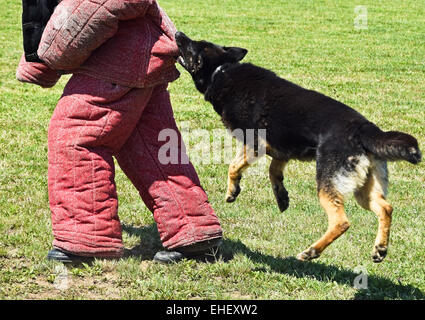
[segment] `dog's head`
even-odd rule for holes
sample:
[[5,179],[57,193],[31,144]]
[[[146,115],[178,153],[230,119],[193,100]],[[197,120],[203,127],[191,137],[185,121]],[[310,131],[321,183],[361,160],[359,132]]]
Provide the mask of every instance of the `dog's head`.
[[240,61],[244,58],[248,51],[245,49],[237,47],[226,47],[218,45],[205,41],[194,41],[181,32],[177,32],[175,36],[177,44],[179,48],[180,54],[178,61],[192,76],[199,91],[204,93],[211,77],[215,70],[220,66],[229,63],[236,63]]

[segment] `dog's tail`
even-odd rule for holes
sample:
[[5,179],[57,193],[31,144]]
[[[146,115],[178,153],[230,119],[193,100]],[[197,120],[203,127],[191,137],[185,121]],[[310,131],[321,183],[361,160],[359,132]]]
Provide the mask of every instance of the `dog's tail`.
[[384,132],[375,125],[369,122],[362,125],[359,129],[359,138],[364,148],[371,153],[382,159],[392,161],[405,160],[413,164],[418,164],[421,160],[421,152],[418,146],[417,140],[412,136],[403,132],[392,131]]

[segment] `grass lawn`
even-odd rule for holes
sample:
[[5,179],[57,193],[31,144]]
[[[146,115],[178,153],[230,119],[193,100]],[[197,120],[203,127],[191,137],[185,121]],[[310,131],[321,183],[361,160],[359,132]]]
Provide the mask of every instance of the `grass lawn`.
[[[246,173],[242,181],[242,191],[235,204],[224,203],[227,164],[195,165],[211,203],[219,215],[224,231],[224,258],[213,264],[191,261],[186,261],[173,265],[160,265],[152,262],[153,255],[161,246],[152,216],[120,169],[117,167],[117,184],[124,241],[129,254],[119,261],[96,260],[93,264],[68,268],[68,289],[62,290],[55,285],[58,265],[44,260],[52,241],[47,185],[47,128],[51,114],[66,82],[66,76],[52,89],[46,90],[17,82],[14,75],[22,50],[20,17],[22,4],[16,0],[3,0],[0,23],[0,224],[0,299],[336,299],[425,299],[425,206],[424,202],[425,164],[414,166],[404,162],[390,164],[390,185],[389,198],[394,207],[394,215],[389,254],[382,264],[374,264],[370,257],[377,229],[375,214],[362,210],[351,197],[346,207],[351,224],[350,230],[328,248],[317,261],[302,263],[292,258],[321,236],[327,227],[327,218],[317,202],[314,163],[290,162],[286,172],[286,184],[291,200],[290,208],[283,214],[278,211],[266,172],[262,175]],[[282,77],[308,88],[322,92],[353,107],[385,130],[399,130],[414,134],[425,151],[425,6],[423,1],[307,1],[249,0],[217,1],[159,0],[161,4],[180,30],[197,39],[205,39],[222,44],[242,46],[250,50],[245,60],[273,70]],[[195,89],[190,77],[180,68],[182,77],[169,87],[178,124],[188,123],[191,130],[204,129],[210,131],[224,127],[211,107]],[[368,12],[367,29],[355,29],[355,6],[364,5]],[[368,273],[368,289],[356,289],[353,285],[359,267]]]

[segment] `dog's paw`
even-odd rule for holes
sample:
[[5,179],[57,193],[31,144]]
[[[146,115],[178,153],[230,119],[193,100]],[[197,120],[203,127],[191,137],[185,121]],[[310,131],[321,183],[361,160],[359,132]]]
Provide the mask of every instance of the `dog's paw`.
[[314,248],[310,247],[310,248],[297,255],[297,260],[302,261],[309,261],[319,257],[321,255]]
[[278,186],[275,186],[274,188],[274,192],[277,203],[280,211],[283,212],[288,209],[289,205],[289,198],[287,190]]
[[386,256],[387,254],[388,248],[387,246],[375,245],[375,246],[372,253],[372,258],[373,262],[378,263],[382,262]]
[[232,190],[228,190],[225,198],[226,202],[230,203],[235,201],[241,190],[240,186],[239,185],[235,185]]

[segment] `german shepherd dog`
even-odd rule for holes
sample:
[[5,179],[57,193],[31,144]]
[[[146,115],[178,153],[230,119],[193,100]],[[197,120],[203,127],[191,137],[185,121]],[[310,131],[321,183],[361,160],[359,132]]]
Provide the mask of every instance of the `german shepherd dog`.
[[[176,41],[180,50],[179,62],[191,75],[196,87],[213,106],[227,128],[231,130],[266,129],[266,152],[272,159],[269,172],[272,188],[281,211],[287,210],[289,203],[288,194],[283,183],[283,171],[289,160],[316,161],[316,175],[318,195],[321,205],[328,216],[328,229],[322,237],[303,252],[297,255],[297,259],[305,261],[319,257],[325,248],[346,231],[350,225],[344,210],[344,200],[346,195],[353,193],[360,206],[375,213],[378,217],[379,227],[372,254],[373,262],[381,262],[387,254],[393,207],[386,200],[388,181],[387,161],[405,160],[413,164],[421,162],[421,155],[416,138],[404,133],[395,131],[383,131],[352,108],[320,93],[303,88],[279,77],[273,72],[248,63],[240,63],[248,51],[242,48],[221,46],[205,41],[194,41],[181,32],[176,32]],[[229,167],[226,200],[230,202],[234,201],[240,192],[239,184],[243,171],[251,164],[249,157],[256,152],[246,152],[249,147],[245,142],[243,149],[232,161]]]

